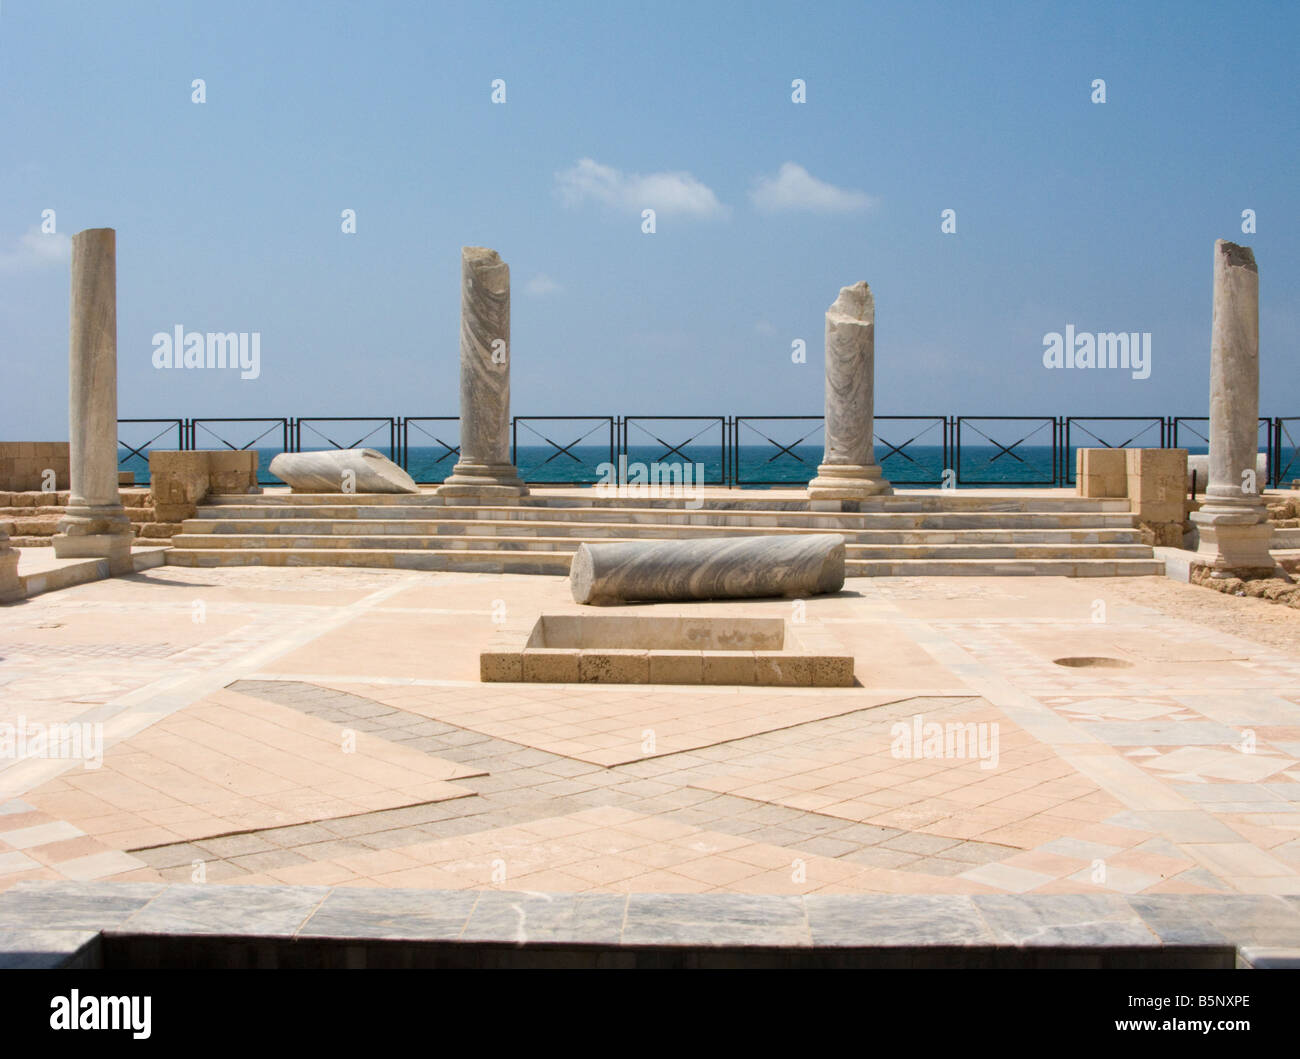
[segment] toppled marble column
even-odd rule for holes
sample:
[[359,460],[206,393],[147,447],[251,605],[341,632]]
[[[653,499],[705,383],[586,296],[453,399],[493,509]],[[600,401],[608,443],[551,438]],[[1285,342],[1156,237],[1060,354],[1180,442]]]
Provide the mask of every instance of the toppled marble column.
[[122,506],[118,485],[115,235],[114,229],[87,229],[72,237],[70,320],[70,499],[52,543],[58,558],[107,557],[111,575],[132,572],[131,547],[134,532]]
[[825,316],[825,457],[809,487],[809,499],[817,506],[841,506],[824,502],[852,501],[893,492],[874,456],[874,299],[865,281],[843,288]]
[[462,250],[462,288],[460,346],[460,455],[452,473],[439,488],[438,494],[445,497],[519,497],[529,492],[510,459],[509,361],[510,357],[510,269],[493,249],[466,246]]
[[841,590],[845,577],[845,540],[837,534],[739,537],[580,544],[570,566],[570,587],[575,602],[593,604],[639,601],[681,601],[740,598],[779,597],[795,598]]
[[374,449],[357,449],[317,451],[298,453],[281,453],[272,458],[268,471],[288,484],[294,492],[313,493],[419,493],[418,486],[405,470]]
[[1275,564],[1269,552],[1272,531],[1262,494],[1265,482],[1257,475],[1259,383],[1258,274],[1252,249],[1219,239],[1215,245],[1210,387],[1209,470],[1203,505],[1190,516],[1199,529],[1199,559],[1210,568],[1214,577],[1271,575]]

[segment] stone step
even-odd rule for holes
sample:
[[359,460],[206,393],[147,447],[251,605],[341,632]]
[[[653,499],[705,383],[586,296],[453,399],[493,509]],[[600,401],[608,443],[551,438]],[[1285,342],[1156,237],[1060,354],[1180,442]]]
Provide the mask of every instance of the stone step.
[[678,524],[634,524],[515,520],[405,520],[288,518],[284,519],[224,519],[203,517],[185,520],[185,534],[240,535],[244,534],[331,535],[354,537],[366,535],[405,536],[463,535],[496,536],[573,536],[585,539],[624,537],[666,539],[686,537],[754,535],[756,529],[763,534],[785,535],[812,532],[839,532],[851,541],[874,544],[986,543],[1131,544],[1142,541],[1137,529],[987,529],[925,530],[825,529],[818,527],[697,526]]
[[1152,559],[1047,559],[1025,560],[931,559],[905,559],[901,560],[851,560],[846,562],[847,577],[998,576],[1056,576],[1079,577],[1143,576],[1163,575],[1164,561]]
[[1130,512],[875,512],[869,513],[677,511],[638,509],[611,509],[451,508],[407,507],[395,518],[395,508],[338,505],[301,507],[204,504],[197,509],[196,518],[207,520],[282,520],[302,517],[319,521],[352,519],[388,522],[410,519],[427,522],[456,521],[541,521],[579,523],[773,527],[798,530],[927,529],[1005,529],[1132,528],[1136,522]]
[[[495,501],[491,504],[449,504],[430,490],[419,494],[317,494],[278,492],[266,493],[254,500],[242,494],[210,495],[203,500],[206,506],[244,506],[251,502],[282,506],[443,507],[453,510],[548,510],[597,507],[633,510],[668,510],[697,509],[699,502],[688,497],[586,496],[537,494],[507,502]],[[1089,498],[1067,495],[1042,496],[1037,490],[1027,490],[1024,496],[990,496],[952,491],[921,494],[904,493],[859,501],[861,512],[964,510],[1009,511],[1094,511],[1129,512],[1130,506],[1126,499]],[[773,498],[763,489],[747,494],[743,491],[732,497],[703,497],[703,510],[808,512],[808,500],[799,498]]]
[[[244,550],[287,549],[334,549],[516,551],[575,551],[584,540],[573,536],[411,535],[368,534],[364,535],[248,534],[205,534],[185,532],[172,538],[173,546],[189,549],[240,549]],[[851,559],[965,558],[980,559],[1025,558],[1152,558],[1151,547],[1141,544],[1043,544],[1039,543],[876,545],[847,543],[846,554]],[[621,543],[643,538],[605,538],[606,543]]]
[[567,575],[571,556],[566,552],[558,552],[442,549],[434,550],[400,549],[314,549],[282,548],[248,549],[201,549],[173,547],[166,552],[167,565],[192,567],[245,566],[336,566],[446,571]]
[[966,559],[983,560],[1018,559],[1151,559],[1153,555],[1152,547],[1144,544],[1080,544],[1076,545],[1016,544],[952,544],[886,545],[882,546],[850,544],[846,545],[846,560]]
[[[570,556],[568,552],[390,549],[310,549],[288,548],[243,549],[201,549],[174,547],[165,552],[167,565],[191,567],[247,566],[335,566],[500,573],[567,575]],[[1050,559],[993,561],[969,559],[915,559],[882,561],[856,559],[845,564],[848,577],[987,576],[1153,576],[1163,573],[1163,561],[1140,559]]]

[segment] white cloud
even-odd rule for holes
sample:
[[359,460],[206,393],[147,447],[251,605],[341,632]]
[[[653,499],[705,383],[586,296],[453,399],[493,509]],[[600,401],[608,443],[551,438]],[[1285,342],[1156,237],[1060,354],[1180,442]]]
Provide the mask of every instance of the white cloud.
[[542,297],[563,292],[564,287],[556,281],[544,273],[539,273],[525,283],[524,288],[525,294],[536,297]]
[[0,250],[0,271],[13,272],[27,271],[59,264],[70,259],[70,237],[61,233],[43,234],[37,225],[20,237],[11,249]]
[[618,209],[634,211],[650,208],[661,214],[703,217],[725,216],[728,211],[709,187],[687,172],[667,172],[644,174],[627,173],[584,157],[574,167],[556,174],[557,191],[566,205],[575,207],[590,201]]
[[806,169],[794,162],[785,162],[775,177],[760,177],[750,195],[751,201],[756,208],[764,212],[794,211],[798,210],[825,213],[845,213],[862,211],[873,205],[876,200],[862,192],[837,187],[813,177]]

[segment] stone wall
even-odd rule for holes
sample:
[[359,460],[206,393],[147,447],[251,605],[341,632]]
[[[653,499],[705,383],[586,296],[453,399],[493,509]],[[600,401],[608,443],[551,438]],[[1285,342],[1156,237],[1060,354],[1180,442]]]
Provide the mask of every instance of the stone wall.
[[10,492],[37,491],[43,490],[47,468],[54,470],[54,490],[69,490],[69,442],[0,442],[0,491]]
[[1189,500],[1186,492],[1187,462],[1188,454],[1186,449],[1134,448],[1127,449],[1111,448],[1089,449],[1079,448],[1076,454],[1076,490],[1080,496],[1099,498],[1128,498],[1133,512],[1154,545],[1183,548],[1188,513],[1196,507]]

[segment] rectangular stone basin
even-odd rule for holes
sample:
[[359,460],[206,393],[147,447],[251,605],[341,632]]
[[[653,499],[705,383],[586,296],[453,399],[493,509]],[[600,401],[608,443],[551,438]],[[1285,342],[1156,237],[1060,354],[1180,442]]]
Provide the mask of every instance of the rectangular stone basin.
[[497,641],[480,655],[480,676],[484,682],[666,684],[853,687],[853,658],[816,622],[792,623],[780,618],[575,615],[542,615],[528,630],[499,633]]

